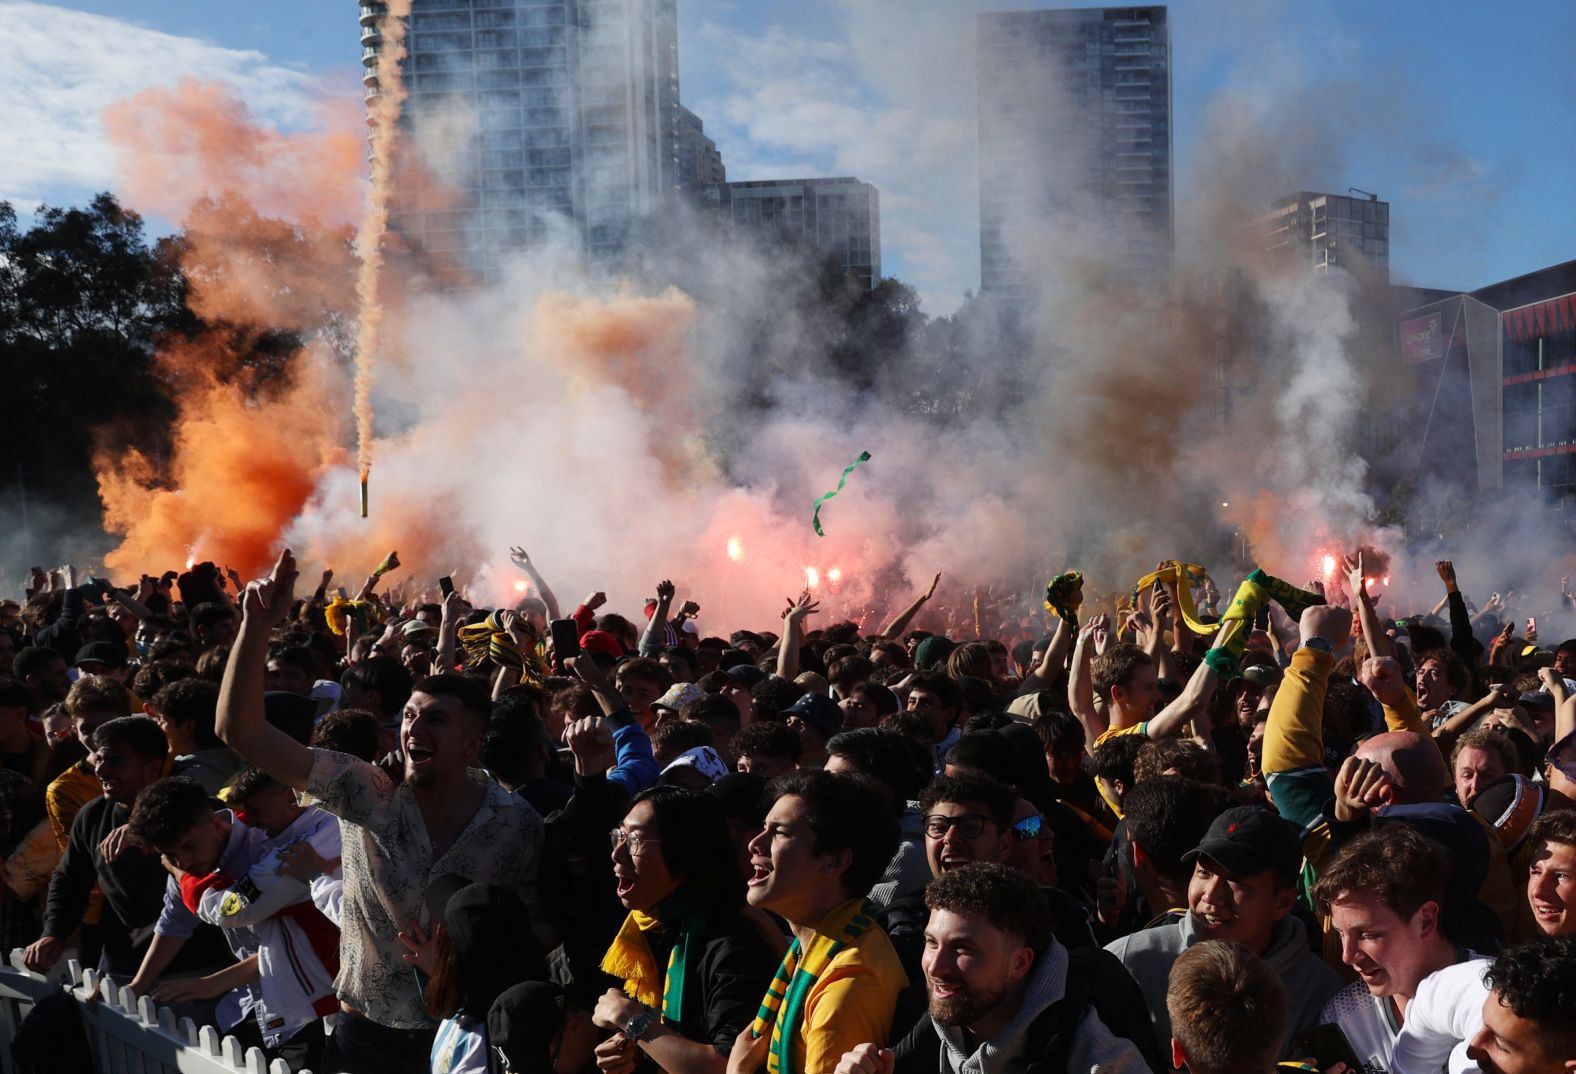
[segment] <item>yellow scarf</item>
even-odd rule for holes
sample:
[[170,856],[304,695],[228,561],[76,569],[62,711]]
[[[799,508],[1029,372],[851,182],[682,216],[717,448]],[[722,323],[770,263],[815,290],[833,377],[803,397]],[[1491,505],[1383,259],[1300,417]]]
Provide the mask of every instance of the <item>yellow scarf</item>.
[[601,970],[613,976],[623,978],[625,993],[640,1003],[654,1009],[660,1008],[664,980],[644,933],[663,925],[660,920],[642,911],[631,910],[601,962]]
[[1140,579],[1134,586],[1135,595],[1159,581],[1169,584],[1175,583],[1177,588],[1178,613],[1182,621],[1193,633],[1206,637],[1214,635],[1220,627],[1219,623],[1208,623],[1201,621],[1194,602],[1191,586],[1194,581],[1202,581],[1207,575],[1206,567],[1174,560],[1165,563],[1158,569]]

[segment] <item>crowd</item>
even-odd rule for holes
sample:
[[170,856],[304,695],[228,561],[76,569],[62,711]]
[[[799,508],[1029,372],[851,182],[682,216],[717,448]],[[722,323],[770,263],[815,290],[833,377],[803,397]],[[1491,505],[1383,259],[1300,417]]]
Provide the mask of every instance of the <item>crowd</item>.
[[[1059,1071],[1264,1074],[1279,1067],[1351,1074],[1576,1072],[1576,639],[1544,648],[1498,595],[1474,609],[1442,561],[1443,598],[1432,611],[1399,619],[1372,594],[1361,557],[1343,561],[1327,592],[1252,571],[1224,605],[1196,567],[1167,562],[1120,600],[1086,600],[1078,571],[1054,578],[1036,618],[935,615],[934,584],[876,634],[847,621],[816,627],[817,599],[806,590],[767,628],[714,637],[665,580],[637,616],[613,613],[599,592],[565,614],[529,556],[513,550],[531,593],[504,607],[475,607],[444,578],[438,594],[390,584],[391,555],[352,597],[327,573],[305,594],[290,552],[251,585],[206,563],[121,589],[70,570],[33,573],[24,600],[0,605],[0,936],[44,973],[68,953],[153,999],[307,1070],[361,1074],[635,1074],[1052,1074]],[[86,1058],[76,1006],[41,1003],[11,1042],[21,1069],[65,1071]]]

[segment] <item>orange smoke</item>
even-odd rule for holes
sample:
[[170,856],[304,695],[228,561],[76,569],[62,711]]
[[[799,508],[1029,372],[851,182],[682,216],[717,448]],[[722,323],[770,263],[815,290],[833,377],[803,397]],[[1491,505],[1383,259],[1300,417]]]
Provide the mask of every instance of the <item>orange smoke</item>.
[[178,413],[168,446],[154,459],[102,443],[95,460],[107,529],[123,541],[105,560],[111,570],[123,575],[207,558],[252,576],[265,570],[289,524],[300,515],[325,472],[342,461],[347,416],[337,404],[346,387],[325,341],[304,349],[293,332],[311,338],[350,309],[353,266],[349,224],[362,197],[360,139],[343,125],[292,135],[254,123],[226,86],[185,82],[172,89],[152,89],[111,107],[104,118],[125,180],[122,193],[132,207],[183,219],[186,229],[173,245],[189,285],[188,304],[208,325],[194,335],[163,339],[157,361]]
[[[693,430],[699,423],[693,375],[686,358],[688,337],[697,316],[694,300],[672,287],[656,297],[622,294],[605,300],[564,292],[548,292],[539,298],[528,317],[527,336],[540,359],[556,364],[581,383],[619,386],[645,413],[659,418],[666,429]],[[670,478],[695,477],[690,468],[701,461],[700,455],[686,455],[670,435],[655,438],[654,449]]]
[[107,531],[123,535],[122,544],[105,558],[106,567],[119,576],[131,575],[192,560],[211,560],[252,577],[263,573],[276,553],[284,525],[302,512],[323,469],[341,460],[330,388],[305,375],[273,396],[251,402],[207,371],[215,341],[211,338],[165,350],[160,363],[183,376],[180,391],[181,414],[170,449],[170,461],[163,472],[139,452],[118,456],[111,449],[100,450],[96,463]]
[[360,478],[364,487],[371,464],[373,425],[371,390],[373,369],[378,353],[383,316],[380,288],[383,263],[383,242],[388,226],[398,119],[406,96],[400,66],[405,56],[404,36],[412,0],[391,0],[379,27],[382,38],[377,61],[375,94],[370,101],[367,121],[371,127],[371,193],[358,235],[358,250],[361,260],[355,288],[359,302],[354,397]]
[[360,181],[364,148],[358,109],[325,97],[317,112],[320,130],[288,134],[257,124],[232,88],[224,84],[186,79],[171,87],[151,87],[106,108],[104,129],[117,157],[117,193],[123,202],[141,211],[179,220],[203,198],[229,197],[246,202],[257,214],[282,217],[317,226],[337,227],[354,221],[361,208],[364,193]]

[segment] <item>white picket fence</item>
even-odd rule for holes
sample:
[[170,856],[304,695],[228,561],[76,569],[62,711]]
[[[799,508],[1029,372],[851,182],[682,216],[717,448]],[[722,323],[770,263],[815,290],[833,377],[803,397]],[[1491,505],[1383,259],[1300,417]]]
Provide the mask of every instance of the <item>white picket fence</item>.
[[135,998],[129,988],[118,988],[110,979],[100,979],[94,970],[83,970],[74,959],[69,964],[69,983],[53,981],[25,969],[20,949],[11,953],[9,966],[0,966],[0,1074],[17,1074],[9,1049],[18,1025],[37,1001],[66,987],[78,1001],[97,1071],[108,1074],[290,1074],[288,1065],[280,1058],[267,1065],[263,1052],[255,1046],[245,1050],[235,1037],[221,1037],[213,1026],[196,1026],[189,1017],[177,1020],[170,1009],[157,1007],[149,997]]

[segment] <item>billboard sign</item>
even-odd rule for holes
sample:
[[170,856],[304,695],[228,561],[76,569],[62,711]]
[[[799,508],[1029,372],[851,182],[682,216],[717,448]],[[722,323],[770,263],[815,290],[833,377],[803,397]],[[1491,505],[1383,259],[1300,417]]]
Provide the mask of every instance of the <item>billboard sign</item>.
[[1442,327],[1442,311],[1437,310],[1422,317],[1403,322],[1400,327],[1401,357],[1403,365],[1418,364],[1444,357],[1445,343]]

